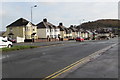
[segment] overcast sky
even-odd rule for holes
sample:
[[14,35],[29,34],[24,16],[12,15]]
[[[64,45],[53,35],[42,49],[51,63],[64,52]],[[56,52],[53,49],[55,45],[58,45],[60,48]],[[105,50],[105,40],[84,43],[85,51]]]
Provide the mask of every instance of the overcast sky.
[[72,24],[73,25],[79,25],[79,24],[84,22],[97,20],[100,19],[117,19],[118,17],[118,0],[106,0],[102,1],[96,0],[87,1],[85,0],[77,1],[71,2],[74,0],[70,0],[66,2],[61,2],[58,0],[44,0],[44,2],[22,2],[22,0],[21,1],[21,2],[18,0],[20,2],[16,2],[12,0],[12,2],[9,2],[6,0],[6,2],[1,2],[2,6],[0,6],[0,11],[1,9],[0,16],[0,21],[2,18],[2,21],[0,25],[0,30],[6,30],[6,26],[13,22],[14,21],[22,17],[30,21],[30,12],[31,6],[37,5],[36,9],[34,6],[33,11],[33,23],[36,24],[40,22],[45,18],[47,18],[49,22],[50,22],[55,25],[57,25],[61,22],[67,27],[68,27]]

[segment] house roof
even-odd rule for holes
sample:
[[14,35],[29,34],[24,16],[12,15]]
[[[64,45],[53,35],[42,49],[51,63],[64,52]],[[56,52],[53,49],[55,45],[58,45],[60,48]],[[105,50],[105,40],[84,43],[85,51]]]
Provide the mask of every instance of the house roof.
[[60,29],[60,31],[65,31],[66,29],[65,25],[64,27],[62,23],[59,23],[58,29],[59,27]]
[[86,31],[87,33],[92,34],[93,34],[91,31],[87,30]]
[[69,28],[65,28],[65,30],[67,34],[71,33],[72,30]]
[[37,24],[37,28],[39,29],[40,28],[57,28],[57,27],[49,22],[47,22],[47,19],[43,19],[43,21]]
[[71,25],[69,29],[73,30],[71,31],[74,32],[78,31],[76,27],[72,25]]
[[60,27],[60,31],[64,31],[65,29],[65,27],[63,26],[58,26],[59,29]]
[[[15,26],[19,27],[17,26],[21,27],[19,26],[25,26],[30,22],[26,20],[27,19],[21,18],[19,19],[7,26],[8,27],[17,27]],[[36,26],[34,24],[31,25]]]

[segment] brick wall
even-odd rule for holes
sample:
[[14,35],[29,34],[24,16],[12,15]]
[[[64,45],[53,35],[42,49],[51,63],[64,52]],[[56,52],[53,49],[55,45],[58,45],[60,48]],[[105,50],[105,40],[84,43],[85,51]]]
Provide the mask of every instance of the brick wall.
[[[46,39],[36,39],[35,42],[46,42],[55,41],[59,41],[59,39],[48,39],[50,40]],[[63,40],[65,41],[69,39],[65,38]]]
[[38,39],[34,41],[37,42],[45,42],[56,41],[60,41],[57,39],[48,39],[50,40],[46,39]]

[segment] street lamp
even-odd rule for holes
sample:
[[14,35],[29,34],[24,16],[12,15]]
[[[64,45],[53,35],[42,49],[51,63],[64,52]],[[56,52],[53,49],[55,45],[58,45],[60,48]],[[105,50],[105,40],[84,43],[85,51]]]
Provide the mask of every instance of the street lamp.
[[35,5],[31,7],[31,24],[32,22],[32,9],[35,7],[37,7],[37,5]]
[[82,20],[78,20],[80,21],[80,26],[84,20],[85,22],[85,19],[80,19]]
[[[35,6],[31,6],[31,25],[32,23],[32,9],[35,7],[37,7],[37,5],[33,5]],[[36,34],[33,33],[31,34],[32,42],[34,42],[34,35]],[[32,28],[32,25],[31,26]]]

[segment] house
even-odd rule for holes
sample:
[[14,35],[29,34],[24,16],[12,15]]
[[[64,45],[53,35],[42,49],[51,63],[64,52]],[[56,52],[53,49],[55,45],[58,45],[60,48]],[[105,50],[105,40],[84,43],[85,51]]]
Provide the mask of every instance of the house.
[[78,37],[82,37],[87,40],[90,39],[94,38],[93,37],[93,33],[89,30],[84,29],[78,26],[77,27],[78,32],[77,30],[78,34],[77,33]]
[[30,22],[23,18],[21,18],[17,20],[6,27],[7,28],[6,32],[2,35],[5,36],[6,36],[10,38],[15,39],[18,37],[24,38],[26,40],[37,39],[37,26],[36,26]]
[[65,28],[65,34],[66,32],[65,36],[67,37],[64,38],[72,39],[72,30],[68,28]]
[[0,36],[4,36],[2,35],[6,32],[4,31],[0,31]]
[[87,34],[86,30],[78,28],[76,28],[76,33],[73,34],[76,34],[76,37],[81,37],[85,39],[88,38],[88,32]]
[[93,33],[93,39],[91,40],[97,40],[98,38],[98,34],[96,30],[95,30],[91,32]]
[[60,30],[60,38],[62,39],[66,38],[68,33],[68,29],[64,26],[63,27],[63,23],[59,23],[58,27]]
[[102,39],[103,37],[103,39],[107,38],[111,38],[115,35],[112,33],[112,29],[110,28],[102,28],[96,31],[98,33],[97,37],[99,38],[97,39]]
[[86,30],[80,29],[79,32],[80,30],[79,34],[80,32],[79,36],[84,38],[85,40],[89,40],[93,39],[93,32],[92,32],[88,30]]
[[60,29],[56,26],[47,21],[46,17],[44,20],[43,18],[43,21],[37,24],[37,32],[39,40],[41,38],[47,39],[45,38],[58,38],[60,35]]
[[89,31],[91,30],[87,30],[86,29],[87,35],[86,39],[91,40],[93,39],[93,32]]
[[79,33],[77,28],[76,27],[76,26],[71,25],[69,28],[72,32],[71,31],[72,35],[72,39],[76,39],[74,38],[79,37]]

